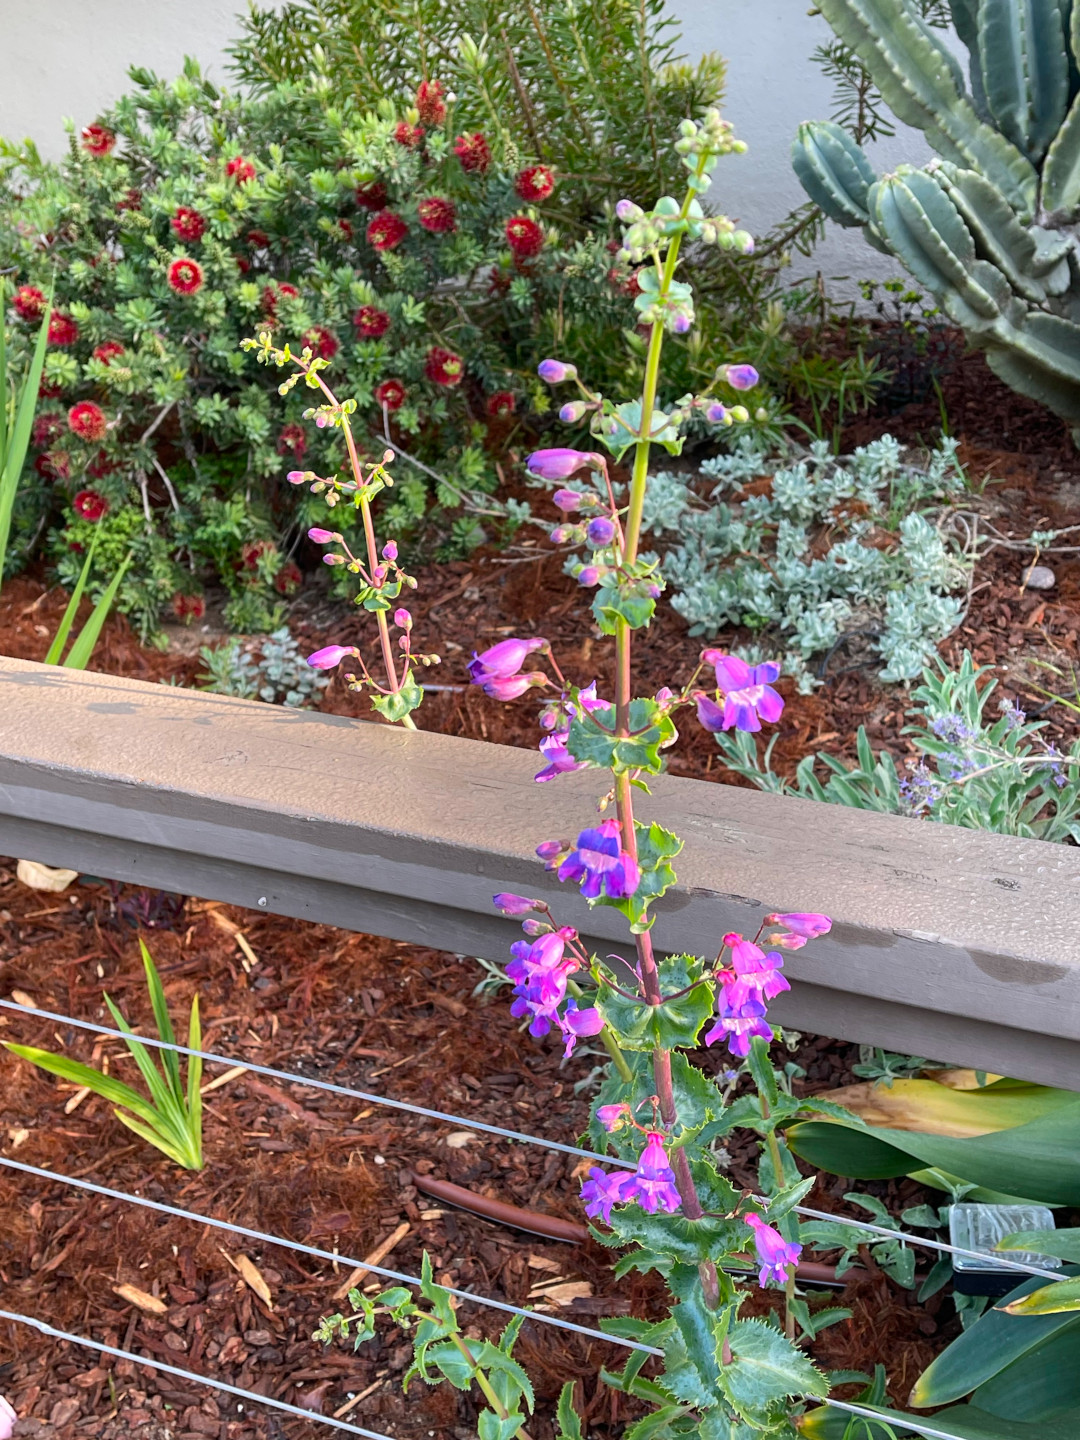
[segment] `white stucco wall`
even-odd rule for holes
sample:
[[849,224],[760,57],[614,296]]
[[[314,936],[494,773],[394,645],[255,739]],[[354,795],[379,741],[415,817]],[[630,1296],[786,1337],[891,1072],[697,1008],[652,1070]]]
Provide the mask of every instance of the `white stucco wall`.
[[[176,72],[185,53],[192,53],[219,78],[224,78],[223,56],[243,0],[46,0],[36,5],[0,0],[0,134],[12,138],[32,137],[46,156],[55,156],[65,147],[62,118],[70,115],[81,127],[124,89],[128,64],[136,63],[168,76]],[[787,158],[791,140],[800,120],[828,117],[831,87],[808,56],[830,33],[822,17],[809,15],[807,0],[669,0],[683,25],[687,54],[717,49],[729,60],[727,115],[751,148],[747,155],[726,160],[717,180],[723,208],[753,231],[761,232],[804,198]],[[899,268],[867,247],[858,232],[830,226],[827,241],[817,251],[814,263],[828,276],[889,275]],[[920,133],[906,129],[871,153],[880,169],[903,160],[921,162],[929,153]]]

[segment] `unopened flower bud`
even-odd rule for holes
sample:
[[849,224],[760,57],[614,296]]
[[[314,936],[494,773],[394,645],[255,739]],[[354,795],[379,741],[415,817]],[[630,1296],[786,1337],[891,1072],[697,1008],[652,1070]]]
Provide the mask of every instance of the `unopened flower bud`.
[[559,509],[567,513],[571,513],[580,507],[582,499],[581,493],[565,488],[561,488],[555,492],[552,497],[554,505]]
[[734,421],[738,423],[746,423],[749,419],[749,413],[746,407],[741,405],[732,406],[729,413]]
[[598,516],[591,520],[586,527],[586,538],[589,545],[594,549],[609,545],[615,537],[616,528],[612,520],[605,516]]
[[587,402],[580,400],[569,402],[562,406],[559,412],[559,417],[561,421],[568,424],[578,422],[587,412],[589,408]]
[[531,911],[542,911],[545,907],[542,901],[507,892],[500,892],[493,897],[493,905],[505,915],[514,916],[525,914]]
[[388,571],[387,566],[383,565],[377,565],[372,572],[372,577],[373,581],[376,585],[380,585],[386,578]]
[[345,557],[333,553],[327,553],[323,555],[323,562],[332,566],[345,563]]
[[647,585],[646,590],[647,595],[654,600],[660,597],[662,590],[661,586],[654,582]]
[[736,230],[731,237],[734,248],[738,250],[740,254],[749,255],[754,253],[755,245],[753,236],[748,232],[744,230]]
[[539,364],[537,372],[540,378],[550,384],[556,384],[568,380],[576,378],[577,372],[575,365],[548,358],[544,360]]
[[394,624],[399,628],[406,630],[411,629],[412,623],[412,618],[410,612],[404,608],[397,608],[394,613]]
[[705,411],[706,419],[711,423],[725,425],[731,423],[726,407],[721,403],[717,401],[710,404]]
[[549,931],[550,927],[546,922],[532,918],[527,918],[522,923],[522,929],[526,936],[530,938],[534,938]]
[[667,708],[674,698],[674,693],[670,687],[665,686],[658,690],[654,698],[657,704],[663,708]]
[[564,448],[553,448],[536,451],[529,455],[526,462],[528,468],[532,473],[545,480],[560,480],[568,478],[579,470],[591,464],[594,458],[590,453]]
[[758,384],[759,375],[755,367],[749,364],[738,364],[721,367],[720,378],[724,379],[733,388],[740,391],[751,389]]
[[315,479],[314,472],[305,472],[296,470],[287,473],[287,480],[292,484],[300,484],[310,479]]
[[592,565],[586,565],[577,573],[577,579],[580,586],[590,588],[596,585],[599,581],[601,572],[598,566]]
[[764,407],[759,407],[753,415],[756,422],[763,423],[769,420],[769,411]]
[[395,541],[391,540],[386,543],[381,552],[382,558],[388,561],[395,561],[398,556],[398,547]]
[[314,542],[318,544],[341,541],[342,537],[340,533],[330,531],[320,527],[311,527],[308,532],[308,537]]
[[645,213],[641,207],[631,200],[624,198],[619,201],[615,208],[618,219],[625,224],[629,224],[644,218]]

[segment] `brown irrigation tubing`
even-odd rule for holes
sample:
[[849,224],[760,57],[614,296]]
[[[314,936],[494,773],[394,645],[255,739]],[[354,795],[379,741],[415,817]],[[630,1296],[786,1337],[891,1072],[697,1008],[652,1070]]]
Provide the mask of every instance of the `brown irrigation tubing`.
[[[495,1222],[565,1243],[580,1244],[589,1238],[588,1227],[559,1217],[528,1210],[496,1200],[450,1182],[413,1174],[410,1180],[420,1192]],[[795,1278],[812,1283],[844,1284],[837,1278],[835,1266],[817,1262],[799,1261]],[[853,1266],[846,1273],[856,1276],[865,1273],[861,1267]],[[754,1265],[751,1257],[737,1256],[737,1260],[745,1260],[748,1267]]]

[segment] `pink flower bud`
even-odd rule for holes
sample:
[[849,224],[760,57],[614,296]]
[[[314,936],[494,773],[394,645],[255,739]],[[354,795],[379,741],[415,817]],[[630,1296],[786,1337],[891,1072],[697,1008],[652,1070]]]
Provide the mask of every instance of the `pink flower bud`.
[[397,608],[394,613],[394,624],[399,628],[407,630],[411,628],[412,624],[412,618],[410,612],[404,608]]
[[522,923],[522,929],[526,936],[533,938],[545,933],[548,933],[550,928],[547,922],[531,918],[527,918]]
[[310,478],[314,478],[313,472],[305,472],[297,470],[288,472],[287,480],[294,485],[303,483]]
[[320,527],[311,527],[308,532],[308,537],[317,544],[342,541],[342,537],[340,533],[330,531]]
[[588,565],[583,567],[578,573],[577,578],[579,585],[586,587],[592,587],[599,583],[601,573],[599,567],[592,565]]
[[723,404],[719,402],[712,402],[705,411],[706,418],[710,423],[717,424],[724,424],[727,420],[727,411]]
[[538,374],[541,379],[550,384],[560,383],[566,380],[576,378],[577,371],[574,365],[553,359],[544,359],[538,367]]
[[376,585],[381,584],[385,579],[389,570],[386,565],[379,565],[374,568],[372,575],[373,580]]
[[567,513],[571,513],[580,507],[583,498],[580,493],[564,488],[556,491],[552,497],[554,505],[559,509]]
[[612,520],[605,516],[598,516],[590,521],[586,529],[586,537],[590,547],[599,548],[610,544],[615,536],[616,528]]
[[501,892],[493,897],[493,905],[505,915],[514,916],[525,914],[531,911],[540,911],[544,909],[544,902],[507,892]]
[[534,474],[543,479],[552,481],[565,479],[592,463],[594,457],[589,453],[566,448],[554,448],[535,451],[529,455],[526,462],[528,469]]
[[333,669],[347,656],[358,657],[359,653],[355,647],[332,645],[316,651],[307,658],[308,665],[322,670]]
[[723,377],[732,388],[742,391],[751,389],[758,384],[759,376],[755,368],[748,364],[738,364],[725,367],[725,373]]
[[579,422],[587,412],[589,407],[587,402],[579,400],[565,403],[559,411],[559,419],[567,424]]
[[323,563],[332,566],[345,563],[344,557],[333,553],[327,553],[323,555]]
[[388,561],[395,561],[398,557],[398,547],[396,542],[392,540],[387,542],[382,551],[382,558]]

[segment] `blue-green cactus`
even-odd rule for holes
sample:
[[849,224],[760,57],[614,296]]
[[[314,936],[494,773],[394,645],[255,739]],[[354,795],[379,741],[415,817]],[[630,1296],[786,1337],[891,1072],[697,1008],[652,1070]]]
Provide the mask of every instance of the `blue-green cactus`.
[[949,0],[957,33],[970,52],[970,91],[955,59],[907,0],[819,0],[819,7],[840,38],[854,50],[898,118],[923,130],[939,157],[920,169],[905,165],[878,180],[858,143],[829,121],[802,124],[793,146],[793,166],[808,195],[838,224],[862,227],[870,244],[899,260],[938,299],[945,311],[987,355],[988,363],[1006,383],[1064,416],[1080,437],[1080,249],[1075,232],[1080,216],[1080,5],[1067,0]]

